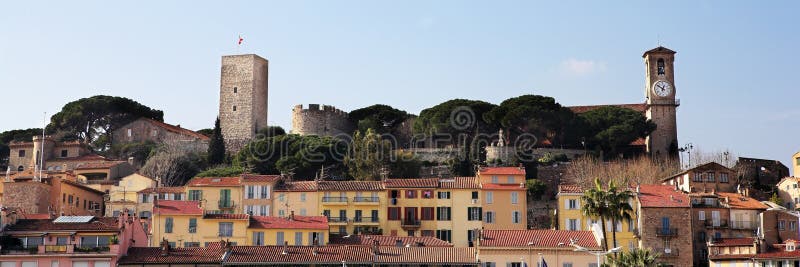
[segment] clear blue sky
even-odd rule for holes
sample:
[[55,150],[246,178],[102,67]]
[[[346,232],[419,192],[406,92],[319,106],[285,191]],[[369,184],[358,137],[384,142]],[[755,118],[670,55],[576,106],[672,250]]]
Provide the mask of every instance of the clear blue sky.
[[[678,115],[680,145],[690,142],[707,150],[729,149],[743,156],[780,159],[788,165],[791,154],[799,149],[795,137],[800,130],[800,108],[795,103],[800,95],[794,77],[800,76],[798,2],[764,1],[595,1],[589,2],[561,1],[540,2],[522,1],[273,1],[135,1],[126,3],[54,1],[50,3],[28,1],[8,1],[0,9],[0,96],[3,100],[0,131],[41,126],[42,112],[53,114],[68,101],[99,94],[128,97],[165,112],[165,121],[192,129],[210,128],[218,111],[219,66],[221,54],[256,53],[270,60],[269,122],[291,128],[290,110],[294,104],[323,103],[350,110],[381,102],[414,113],[448,99],[465,98],[498,103],[507,98],[525,94],[551,95],[564,105],[575,105],[642,102],[644,98],[644,70],[641,53],[660,44],[676,50],[676,91],[682,102]],[[235,43],[239,33],[246,38],[238,52]]]

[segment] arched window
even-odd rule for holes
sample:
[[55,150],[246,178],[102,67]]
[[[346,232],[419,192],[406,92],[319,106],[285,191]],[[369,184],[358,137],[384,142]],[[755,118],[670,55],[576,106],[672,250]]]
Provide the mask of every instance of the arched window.
[[21,172],[22,171],[24,171],[24,167],[21,165],[20,165],[17,170]]
[[657,64],[657,69],[658,75],[663,75],[665,74],[665,70],[664,61],[663,59],[658,59]]

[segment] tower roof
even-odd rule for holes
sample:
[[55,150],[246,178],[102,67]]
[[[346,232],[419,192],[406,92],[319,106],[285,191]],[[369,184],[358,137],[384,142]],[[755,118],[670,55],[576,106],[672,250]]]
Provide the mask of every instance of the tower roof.
[[647,54],[656,53],[660,53],[675,54],[676,52],[672,50],[662,46],[659,46],[655,48],[644,52],[643,56],[644,58]]

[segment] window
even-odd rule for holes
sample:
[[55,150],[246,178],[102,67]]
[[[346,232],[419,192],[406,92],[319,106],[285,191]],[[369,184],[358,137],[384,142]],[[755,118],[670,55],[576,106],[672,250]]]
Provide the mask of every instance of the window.
[[283,245],[285,241],[284,240],[284,232],[277,232],[276,235],[276,245]]
[[698,220],[703,221],[706,219],[705,216],[705,211],[699,211],[698,214]]
[[234,93],[237,93],[238,92],[238,88],[236,87],[234,87],[233,90]]
[[571,231],[575,231],[579,230],[580,225],[578,221],[578,219],[568,219],[567,224],[567,230]]
[[279,201],[281,202],[285,202],[285,195],[284,193],[280,193],[279,196]]
[[17,169],[17,171],[22,172],[20,171],[24,171],[24,166],[20,165]]
[[452,242],[451,237],[452,239],[452,230],[436,230],[436,238],[447,241],[448,242]]
[[563,267],[573,267],[573,264],[568,262],[569,263],[563,263]]
[[233,109],[234,112],[235,110],[236,112],[237,108],[234,104]]
[[[260,187],[261,191],[261,196],[259,196],[263,199],[269,199],[270,197],[270,193],[269,195],[270,190],[270,186],[268,185],[264,185]],[[304,194],[306,193],[303,193],[303,200],[304,202]]]
[[698,182],[702,182],[703,180],[703,175],[700,173],[695,173],[694,178],[693,176],[693,181]]
[[519,193],[517,192],[511,192],[511,204],[518,204],[518,197]]
[[421,220],[433,220],[434,218],[434,208],[432,207],[422,207],[421,210],[422,214],[421,215]]
[[400,207],[389,207],[388,210],[388,220],[400,220]]
[[197,201],[202,200],[202,191],[200,190],[189,190],[188,193],[189,193],[188,198],[189,201]]
[[513,211],[512,214],[512,222],[517,224],[521,222],[521,213],[518,211]]
[[71,204],[73,203],[73,197],[74,196],[70,195],[68,197],[68,203]]
[[579,203],[578,205],[579,201],[578,199],[568,199],[567,202],[567,209],[569,209],[573,210],[578,209]]
[[394,199],[399,198],[399,190],[391,190],[390,193],[390,197]]
[[200,247],[200,243],[198,242],[184,242],[184,247]]
[[707,182],[715,182],[715,174],[716,173],[711,172],[707,173]]
[[422,193],[422,198],[429,199],[433,198],[433,191],[431,190],[423,190]]
[[480,207],[468,207],[468,221],[482,221],[482,208]]
[[437,220],[442,221],[450,221],[451,219],[451,207],[437,207]]
[[493,192],[486,192],[486,203],[490,204],[493,203]]
[[25,157],[26,155],[26,151],[24,150],[19,150],[18,153],[18,157]]
[[195,218],[190,218],[189,221],[189,225],[188,232],[191,233],[196,233],[197,229],[197,219]]
[[494,223],[495,219],[495,212],[491,211],[487,211],[485,214],[485,222],[488,223]]
[[306,200],[306,193],[301,193],[300,196],[300,200],[301,202],[305,202]]
[[219,230],[219,236],[222,237],[231,237],[233,233],[233,223],[231,222],[221,222],[218,224]]
[[439,191],[441,192],[437,192],[438,199],[450,199],[450,192],[448,191]]
[[407,198],[416,198],[417,192],[416,190],[406,190],[405,193],[406,193],[405,196]]
[[499,179],[498,176],[494,175],[496,176],[492,176],[491,179],[492,182],[490,182],[496,184],[499,183]]
[[168,217],[166,218],[165,219],[165,233],[172,233],[173,231],[173,219],[172,217]]
[[249,185],[247,185],[246,188],[246,199],[254,199],[255,197],[255,186]]
[[472,199],[478,199],[479,197],[478,191],[472,191],[471,194]]
[[727,183],[729,182],[728,173],[724,172],[722,173],[720,173],[720,182]]
[[[262,216],[269,216],[269,205],[263,205],[259,206],[259,215]],[[305,209],[301,209],[301,215],[303,216],[307,215],[305,213]]]
[[61,154],[60,157],[64,158],[68,157],[68,150],[64,149],[65,150],[61,150]]
[[379,218],[378,210],[371,210],[371,221],[374,222],[378,222]]
[[660,58],[657,61],[657,74],[660,75],[664,75],[665,73],[665,66],[664,59]]
[[302,245],[302,232],[295,232],[295,241],[294,245],[298,246]]
[[778,223],[778,227],[780,231],[784,231],[786,227],[786,221],[782,220],[779,220]]
[[515,183],[514,178],[514,176],[508,176],[507,179],[507,183],[509,184],[513,184]]
[[[301,216],[305,216],[307,215],[307,211],[306,208],[301,208],[300,210],[300,214]],[[268,216],[268,212],[267,215],[261,215],[264,216]]]
[[797,222],[795,221],[790,221],[789,224],[789,230],[792,230],[793,231],[797,229]]
[[127,137],[132,137],[132,130],[133,129],[129,128],[127,130]]

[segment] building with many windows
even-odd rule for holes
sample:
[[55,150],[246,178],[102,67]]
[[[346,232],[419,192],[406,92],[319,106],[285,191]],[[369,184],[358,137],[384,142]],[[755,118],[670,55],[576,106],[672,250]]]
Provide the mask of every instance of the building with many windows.
[[[557,214],[557,229],[572,231],[591,230],[592,224],[596,224],[601,225],[597,218],[590,218],[584,215],[581,211],[582,204],[581,199],[584,190],[580,186],[573,184],[563,184],[558,187],[557,201],[558,205]],[[638,231],[636,224],[638,215],[635,211],[630,214],[632,220],[625,220],[618,222],[614,225],[611,220],[607,220],[605,232],[607,238],[608,248],[621,247],[626,251],[638,248]],[[633,198],[628,201],[632,208],[637,207],[638,198]],[[617,243],[613,245],[613,240],[611,237],[616,234]]]
[[308,246],[317,245],[325,245],[329,234],[328,221],[325,216],[300,216],[291,214],[286,217],[264,216],[251,216],[249,225],[247,229],[247,235],[250,239],[247,245],[257,246],[272,245]]
[[188,200],[193,201],[199,201],[203,205],[204,209],[210,213],[226,213],[233,214],[235,213],[242,214],[243,210],[241,205],[242,193],[242,184],[241,177],[196,177],[187,182],[186,187]]
[[319,181],[317,184],[319,204],[318,212],[327,217],[330,228],[330,233],[335,234],[344,235],[357,233],[376,234],[380,234],[381,225],[385,225],[387,219],[391,220],[391,215],[383,214],[380,209],[389,205],[385,195],[383,182],[377,181]]
[[491,214],[487,216],[488,221],[483,226],[484,229],[501,229],[506,230],[527,228],[527,204],[526,195],[527,189],[525,185],[525,170],[521,167],[488,167],[479,169],[476,177],[480,183],[481,189],[478,197],[472,197],[470,201],[480,204],[477,208],[479,216],[478,220],[483,220],[482,213]]

